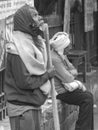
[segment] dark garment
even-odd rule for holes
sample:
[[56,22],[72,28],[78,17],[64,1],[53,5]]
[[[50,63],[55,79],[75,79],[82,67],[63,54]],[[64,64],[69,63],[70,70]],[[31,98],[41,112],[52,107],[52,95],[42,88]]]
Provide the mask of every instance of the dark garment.
[[76,90],[72,92],[68,92],[68,91],[62,94],[57,95],[57,99],[59,99],[64,102],[71,105],[78,105],[80,107],[79,110],[79,114],[78,119],[76,123],[76,127],[75,130],[94,130],[93,127],[93,97],[91,93],[86,91],[85,92],[81,91],[83,90],[77,89]]
[[40,123],[41,125],[40,120],[41,122],[40,117],[40,110],[31,110],[27,111],[21,115],[19,116],[14,117],[10,117],[11,130],[40,130]]
[[[38,92],[39,90],[41,94],[43,92],[40,90],[40,86],[41,86],[49,79],[47,71],[45,74],[39,76],[33,75],[31,76],[28,72],[24,64],[21,59],[18,55],[10,54],[8,52],[7,59],[7,65],[5,75],[5,79],[4,90],[6,94],[7,101],[8,101],[14,104],[21,105],[34,105],[34,103],[38,101],[39,102],[40,97],[35,92],[38,88]],[[46,95],[45,98],[47,98]]]

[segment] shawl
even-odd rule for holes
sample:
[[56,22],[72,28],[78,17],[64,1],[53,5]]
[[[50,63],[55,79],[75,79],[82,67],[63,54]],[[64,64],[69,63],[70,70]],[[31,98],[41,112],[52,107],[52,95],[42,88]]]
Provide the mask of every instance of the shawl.
[[[33,7],[30,6],[26,4],[23,6],[19,9],[18,9],[14,15],[14,19],[13,17],[14,23],[14,31],[19,31],[29,34],[34,38],[32,39],[37,39],[38,34],[39,35],[43,36],[43,31],[41,31],[39,27],[34,20],[32,15],[35,15],[35,11],[37,14],[37,10]],[[41,18],[40,17],[40,15],[38,20],[40,23]],[[31,9],[31,13],[30,11]]]
[[40,75],[46,72],[47,62],[47,58],[46,47],[41,37],[40,35],[39,37],[39,28],[36,24],[31,15],[30,8],[32,11],[32,13],[37,13],[34,7],[29,6],[29,5],[26,4],[19,9],[18,9],[14,15],[14,26],[13,30],[12,35],[9,36],[9,31],[7,28],[7,32],[8,42],[11,41],[9,45],[8,46],[8,52],[13,53],[15,53],[19,55],[20,56],[28,71],[31,75]]
[[41,51],[35,46],[33,42],[34,42],[32,38],[33,37],[29,35],[19,31],[14,31],[11,40],[12,38],[12,42],[8,43],[7,48],[7,52],[17,54],[19,55],[26,67],[28,71],[32,76],[32,74],[36,75],[40,75],[45,73],[46,72],[47,64],[47,56],[46,47],[44,42],[42,38],[41,41],[42,39],[42,51]]

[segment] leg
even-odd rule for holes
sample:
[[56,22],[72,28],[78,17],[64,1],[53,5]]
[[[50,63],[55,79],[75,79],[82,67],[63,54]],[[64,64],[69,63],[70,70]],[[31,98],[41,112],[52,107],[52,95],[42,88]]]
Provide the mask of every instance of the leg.
[[81,91],[83,90],[77,89],[76,90],[72,92],[68,92],[61,94],[60,93],[57,97],[57,99],[59,99],[66,103],[74,105],[78,105],[80,107],[79,110],[79,114],[78,119],[76,123],[76,127],[75,130],[93,130],[93,97],[91,93],[86,91],[85,92]]
[[27,111],[21,115],[19,116],[14,117],[10,117],[11,130],[29,130],[27,129],[34,130],[40,130],[40,111],[38,110],[30,110],[28,111]]

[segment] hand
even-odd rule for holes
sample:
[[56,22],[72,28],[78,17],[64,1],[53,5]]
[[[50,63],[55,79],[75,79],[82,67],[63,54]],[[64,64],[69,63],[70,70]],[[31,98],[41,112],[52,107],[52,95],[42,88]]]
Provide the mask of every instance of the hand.
[[53,66],[47,70],[49,78],[49,79],[53,78],[56,74],[56,71],[54,67]]
[[69,91],[71,92],[77,89],[79,85],[75,82],[74,81],[70,83],[63,83],[64,87]]
[[84,91],[86,91],[86,88],[83,83],[77,80],[75,81],[79,84],[79,88],[83,90]]

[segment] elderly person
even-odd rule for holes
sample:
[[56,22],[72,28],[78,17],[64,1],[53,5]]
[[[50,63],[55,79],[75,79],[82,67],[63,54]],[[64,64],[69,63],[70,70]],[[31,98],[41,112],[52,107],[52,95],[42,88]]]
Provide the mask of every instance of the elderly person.
[[52,62],[56,70],[55,83],[55,85],[57,93],[57,99],[58,99],[68,104],[75,105],[79,106],[79,111],[78,120],[76,121],[75,130],[93,130],[93,97],[91,93],[87,91],[84,85],[79,81],[74,78],[78,75],[76,74],[78,74],[76,69],[74,67],[69,61],[66,55],[70,48],[70,41],[69,36],[67,33],[63,32],[58,32],[58,33],[54,35],[50,42],[52,49],[51,54],[52,52]]
[[7,62],[5,76],[5,81],[4,90],[6,95],[7,103],[8,114],[10,121],[11,126],[11,130],[40,130],[40,120],[41,122],[40,115],[40,106],[44,104],[50,91],[51,87],[49,79],[53,78],[55,73],[54,68],[49,68],[51,69],[47,70],[47,58],[46,47],[44,41],[41,37],[43,33],[40,28],[43,24],[44,21],[42,19],[38,14],[38,13],[35,8],[30,6],[26,4],[27,5],[25,5],[19,9],[17,11],[14,15],[14,28],[12,33],[12,37],[9,39],[13,39],[11,40],[7,47]]

